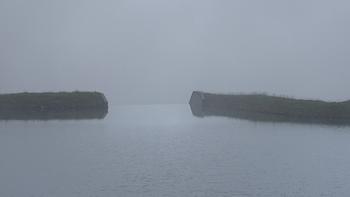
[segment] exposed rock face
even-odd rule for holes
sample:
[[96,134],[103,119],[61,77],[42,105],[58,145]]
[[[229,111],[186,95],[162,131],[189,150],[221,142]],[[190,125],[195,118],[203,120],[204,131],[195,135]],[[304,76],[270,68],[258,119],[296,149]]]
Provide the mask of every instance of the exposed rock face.
[[193,114],[196,116],[200,117],[204,117],[204,115],[202,107],[203,107],[204,95],[203,93],[198,91],[194,91],[191,96],[190,101],[189,103]]

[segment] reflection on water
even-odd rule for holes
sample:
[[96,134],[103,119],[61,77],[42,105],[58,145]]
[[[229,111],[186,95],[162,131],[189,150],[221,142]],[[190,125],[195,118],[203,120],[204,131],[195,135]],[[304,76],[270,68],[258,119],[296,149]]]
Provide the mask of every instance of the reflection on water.
[[77,110],[55,111],[0,111],[0,120],[71,120],[92,119],[101,119],[105,118],[108,112],[108,109],[91,109],[89,110]]
[[225,197],[242,196],[246,197],[305,196],[311,197],[328,196],[350,196],[350,159],[349,155],[350,145],[350,133],[348,128],[339,128],[315,125],[279,124],[263,124],[240,120],[214,117],[202,118],[193,117],[188,105],[150,105],[148,106],[122,106],[110,108],[108,116],[102,120],[72,121],[0,121],[0,197],[7,197],[85,197],[89,196],[98,197],[151,197],[155,196],[182,197]]

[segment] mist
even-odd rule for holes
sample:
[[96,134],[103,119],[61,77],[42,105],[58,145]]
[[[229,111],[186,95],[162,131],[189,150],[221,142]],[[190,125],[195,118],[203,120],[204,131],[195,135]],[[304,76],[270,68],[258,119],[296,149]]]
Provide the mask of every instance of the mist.
[[344,0],[327,1],[323,0],[296,0],[292,1],[278,0],[190,0],[102,0],[98,1],[86,0],[63,0],[59,1],[47,0],[0,0],[0,93],[31,91],[57,91],[94,90],[104,92],[113,104],[123,104],[187,103],[192,90],[199,90],[224,93],[239,92],[260,92],[297,97],[330,100],[343,100],[350,99],[348,88],[350,75],[350,37],[350,23],[349,2]]

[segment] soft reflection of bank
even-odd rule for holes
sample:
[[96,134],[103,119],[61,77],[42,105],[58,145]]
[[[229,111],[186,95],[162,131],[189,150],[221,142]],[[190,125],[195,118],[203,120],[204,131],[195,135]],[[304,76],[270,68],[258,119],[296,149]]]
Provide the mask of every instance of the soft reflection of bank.
[[188,105],[156,105],[138,106],[111,106],[107,117],[102,120],[74,121],[16,121],[0,122],[0,197],[25,197],[29,196],[42,197],[79,197],[96,196],[103,197],[120,196],[125,197],[146,196],[190,197],[243,196],[265,197],[278,196],[306,196],[310,197],[329,196],[350,196],[349,152],[350,148],[350,133],[348,128],[335,128],[316,125],[276,124],[257,124],[247,121],[215,117],[207,118],[199,118],[193,117]]
[[78,110],[51,112],[47,112],[25,111],[21,111],[23,112],[15,111],[1,111],[0,114],[0,120],[70,120],[99,119],[103,119],[107,116],[108,112],[108,109],[104,109],[102,110]]
[[333,103],[329,103],[321,101],[301,100],[270,96],[262,95],[222,95],[206,93],[195,91],[192,95],[189,103],[191,108],[192,114],[197,117],[216,116],[249,120],[253,121],[276,122],[291,122],[296,123],[319,124],[342,126],[350,125],[350,114],[349,102]]

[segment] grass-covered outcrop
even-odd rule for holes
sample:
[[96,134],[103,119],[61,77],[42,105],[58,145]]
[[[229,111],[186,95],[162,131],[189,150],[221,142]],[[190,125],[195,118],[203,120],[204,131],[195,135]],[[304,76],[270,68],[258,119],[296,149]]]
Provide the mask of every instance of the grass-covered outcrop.
[[5,94],[0,94],[0,119],[73,119],[96,118],[102,118],[108,113],[108,103],[105,96],[101,93],[97,92],[58,92],[56,93],[27,93]]
[[239,94],[233,95],[213,94],[196,91],[192,94],[190,103],[193,114],[197,116],[223,116],[253,120],[258,121],[282,121],[303,122],[333,124],[350,124],[350,101],[338,102],[328,102],[316,100],[307,100],[257,94]]

